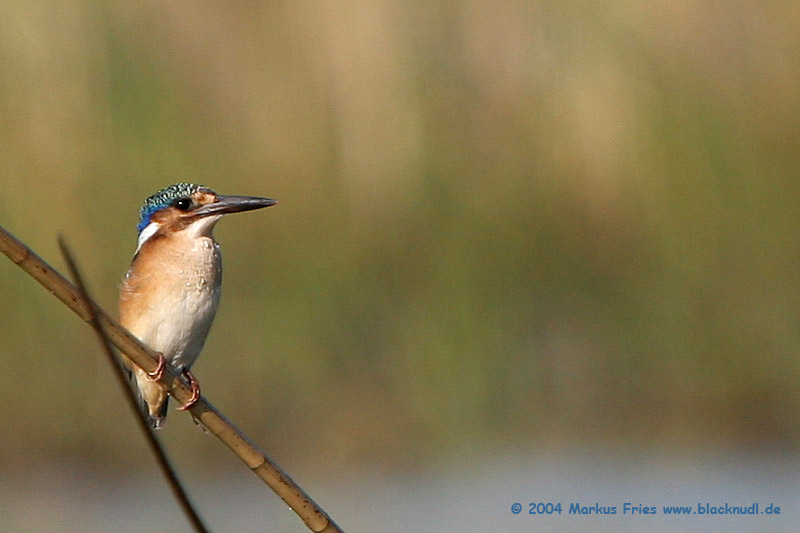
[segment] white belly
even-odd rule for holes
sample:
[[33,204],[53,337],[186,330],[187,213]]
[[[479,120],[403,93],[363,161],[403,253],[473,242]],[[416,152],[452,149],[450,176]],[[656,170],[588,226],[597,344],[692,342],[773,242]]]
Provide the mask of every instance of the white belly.
[[219,291],[193,285],[189,287],[183,286],[178,288],[170,298],[170,305],[162,305],[152,311],[147,324],[147,332],[140,338],[152,348],[163,353],[168,360],[178,369],[189,368],[199,356],[204,344],[219,304]]
[[152,261],[135,261],[123,285],[124,303],[121,307],[121,322],[136,336],[151,348],[160,352],[178,369],[189,368],[200,354],[218,307],[221,281],[221,256],[215,242],[210,238],[198,238],[179,246],[167,246],[153,250]]

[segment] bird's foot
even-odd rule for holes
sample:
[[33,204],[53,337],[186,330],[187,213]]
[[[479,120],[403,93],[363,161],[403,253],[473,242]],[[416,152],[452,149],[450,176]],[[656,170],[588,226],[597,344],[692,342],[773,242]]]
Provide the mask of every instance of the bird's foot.
[[157,366],[155,370],[151,372],[147,372],[148,377],[154,381],[159,381],[163,376],[164,371],[166,364],[166,359],[162,353],[157,352],[158,357],[158,361]]
[[183,374],[188,380],[192,390],[192,394],[188,401],[183,405],[177,407],[177,410],[184,411],[190,408],[197,402],[200,397],[200,387],[198,382],[194,375],[188,370],[183,369]]

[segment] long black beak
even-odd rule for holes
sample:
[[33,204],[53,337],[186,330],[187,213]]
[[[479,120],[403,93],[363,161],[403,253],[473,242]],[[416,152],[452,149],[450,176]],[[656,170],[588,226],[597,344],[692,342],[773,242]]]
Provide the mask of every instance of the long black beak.
[[195,210],[193,214],[200,217],[214,215],[221,215],[258,209],[268,207],[276,204],[277,200],[259,197],[241,196],[218,196],[217,201],[210,204],[206,204]]

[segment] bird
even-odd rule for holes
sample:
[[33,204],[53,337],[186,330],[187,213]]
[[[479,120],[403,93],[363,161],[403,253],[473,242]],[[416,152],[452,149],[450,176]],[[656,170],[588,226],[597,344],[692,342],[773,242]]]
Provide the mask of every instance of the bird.
[[202,350],[220,302],[222,274],[222,258],[220,248],[212,233],[217,222],[227,214],[259,209],[275,205],[277,201],[269,198],[246,196],[223,196],[204,186],[184,182],[172,184],[148,197],[140,209],[137,246],[130,266],[121,284],[118,307],[120,324],[160,356],[156,371],[149,373],[137,366],[123,353],[120,360],[150,428],[160,429],[164,426],[168,403],[168,390],[158,382],[167,363],[187,378],[192,388],[192,397],[177,409],[186,410],[200,397],[199,384],[190,369]]

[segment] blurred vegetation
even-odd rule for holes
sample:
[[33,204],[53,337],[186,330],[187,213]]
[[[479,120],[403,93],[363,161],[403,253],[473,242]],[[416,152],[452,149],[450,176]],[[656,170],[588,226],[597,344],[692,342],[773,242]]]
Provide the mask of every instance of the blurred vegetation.
[[[538,450],[570,446],[786,449],[796,451],[800,436],[800,272],[798,196],[800,189],[800,5],[792,2],[714,6],[685,1],[596,5],[585,2],[433,2],[101,3],[76,0],[44,5],[15,2],[0,5],[0,223],[61,269],[55,236],[62,232],[75,249],[96,299],[114,311],[117,287],[135,248],[137,212],[142,199],[176,180],[203,183],[223,193],[273,196],[282,202],[272,210],[227,218],[216,229],[227,262],[221,311],[195,370],[208,397],[280,461],[291,458],[319,464],[377,460],[400,466],[469,449],[495,453],[499,446]],[[0,260],[0,388],[8,430],[0,434],[0,468],[26,457],[138,462],[124,443],[134,430],[90,330],[7,260]],[[219,451],[194,431],[180,431],[188,418],[173,412],[164,435],[190,457]],[[70,404],[70,418],[55,407]]]

